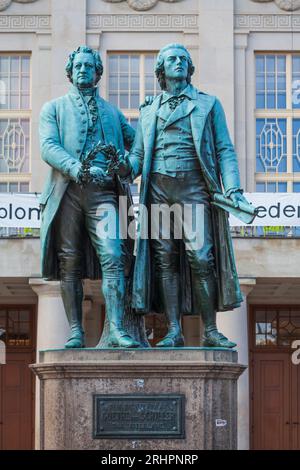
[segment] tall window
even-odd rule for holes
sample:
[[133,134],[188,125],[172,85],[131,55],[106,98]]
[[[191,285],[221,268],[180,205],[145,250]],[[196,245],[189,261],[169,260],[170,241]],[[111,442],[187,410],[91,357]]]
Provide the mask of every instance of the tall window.
[[0,192],[29,192],[30,162],[30,120],[31,114],[30,110],[31,106],[30,99],[30,56],[27,54],[14,54],[0,53]]
[[300,192],[300,54],[256,54],[256,61],[256,182],[256,191],[261,192]]
[[146,96],[151,96],[156,95],[161,91],[155,75],[154,70],[157,54],[155,53],[111,53],[108,58],[109,80],[108,86],[109,92],[109,101],[119,107],[124,113],[133,127],[136,127],[139,114],[139,105],[144,102]]

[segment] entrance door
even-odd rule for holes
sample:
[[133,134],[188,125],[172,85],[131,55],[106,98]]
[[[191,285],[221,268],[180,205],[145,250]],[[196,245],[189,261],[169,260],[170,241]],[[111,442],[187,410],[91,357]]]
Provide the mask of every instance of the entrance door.
[[300,308],[283,306],[253,306],[251,314],[251,324],[255,327],[251,330],[251,363],[252,411],[252,448],[258,450],[300,450],[300,367],[292,364],[292,355],[294,351],[291,347],[293,341],[300,339]]
[[0,306],[0,327],[6,331],[5,336],[3,338],[6,345],[6,364],[0,366],[0,450],[29,450],[33,448],[34,442],[34,377],[28,366],[34,362],[35,354],[34,344],[35,332],[35,328],[34,307],[14,306],[4,307]]
[[254,449],[260,449],[277,450],[290,449],[290,429],[289,422],[290,416],[289,412],[290,408],[290,358],[288,354],[282,354],[273,353],[269,354],[256,354],[253,365],[254,379],[254,391],[253,396],[254,404],[254,420],[253,425],[254,429]]
[[293,401],[292,418],[291,426],[292,428],[292,450],[300,450],[300,365],[292,365],[292,392],[293,396],[298,398]]

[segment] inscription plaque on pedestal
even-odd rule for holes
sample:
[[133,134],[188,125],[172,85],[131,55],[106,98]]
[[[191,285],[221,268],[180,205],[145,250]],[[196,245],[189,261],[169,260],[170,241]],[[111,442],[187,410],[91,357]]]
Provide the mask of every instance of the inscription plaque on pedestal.
[[94,420],[93,437],[96,439],[108,438],[117,439],[124,438],[129,439],[133,438],[142,439],[154,438],[161,439],[185,439],[185,395],[173,394],[147,395],[143,394],[97,395],[94,395],[94,405],[93,416]]

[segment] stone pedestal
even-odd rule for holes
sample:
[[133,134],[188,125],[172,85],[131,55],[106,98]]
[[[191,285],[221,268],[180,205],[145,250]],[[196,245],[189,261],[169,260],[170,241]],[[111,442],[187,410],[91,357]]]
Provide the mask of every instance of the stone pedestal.
[[[70,350],[49,350],[40,352],[40,362],[31,366],[41,383],[41,398],[40,449],[89,449],[122,450],[126,449],[169,450],[236,449],[237,443],[237,381],[245,367],[237,363],[237,352],[223,349],[183,348],[174,350],[145,349],[139,350],[100,350],[92,349]],[[145,437],[149,430],[161,435],[159,438]],[[114,435],[107,436],[108,427]]]

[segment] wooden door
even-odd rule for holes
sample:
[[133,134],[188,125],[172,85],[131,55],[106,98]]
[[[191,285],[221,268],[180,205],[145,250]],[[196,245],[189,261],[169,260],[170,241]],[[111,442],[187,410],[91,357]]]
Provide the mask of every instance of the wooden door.
[[269,354],[261,353],[256,353],[253,363],[253,406],[254,410],[253,421],[253,447],[257,450],[286,450],[290,449],[290,434],[291,430],[290,421],[290,408],[291,404],[290,399],[290,355],[273,353]]
[[296,365],[292,364],[291,366],[292,374],[292,397],[293,397],[291,413],[291,435],[292,439],[291,450],[300,450],[300,365]]
[[294,365],[292,361],[292,355],[294,351],[292,347],[293,342],[300,339],[300,306],[267,306],[252,306],[250,313],[250,357],[251,409],[252,431],[251,448],[258,450],[300,450],[300,365]]
[[7,364],[2,366],[2,425],[3,429],[2,440],[2,449],[9,450],[32,449],[32,435],[33,429],[32,414],[33,388],[32,373],[28,367],[32,362],[32,357],[31,353],[7,353]]
[[29,364],[34,363],[35,353],[35,322],[34,307],[29,306],[10,306],[6,307],[0,306],[0,327],[4,328],[6,332],[4,339],[6,346],[6,364],[0,366],[0,450],[28,450],[33,449],[34,443],[34,400],[35,382],[33,374],[29,368]]

